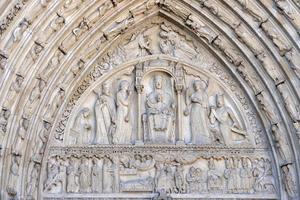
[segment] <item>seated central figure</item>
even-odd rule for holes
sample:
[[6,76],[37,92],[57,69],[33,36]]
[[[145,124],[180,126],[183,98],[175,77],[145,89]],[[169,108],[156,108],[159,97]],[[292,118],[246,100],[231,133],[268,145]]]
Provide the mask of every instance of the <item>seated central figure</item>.
[[146,140],[151,143],[174,143],[175,141],[174,125],[175,115],[175,106],[174,101],[171,94],[167,93],[167,89],[163,87],[164,80],[162,76],[158,75],[154,77],[154,90],[147,96],[146,103],[146,113],[143,118],[144,125],[144,129]]

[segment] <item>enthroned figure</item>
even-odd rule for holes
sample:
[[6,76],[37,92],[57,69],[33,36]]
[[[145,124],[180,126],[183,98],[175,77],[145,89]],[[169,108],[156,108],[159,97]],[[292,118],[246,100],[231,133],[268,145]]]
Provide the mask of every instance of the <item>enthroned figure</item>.
[[146,112],[143,117],[144,126],[144,130],[147,131],[148,135],[147,139],[152,143],[175,143],[174,127],[175,111],[175,106],[173,98],[170,94],[166,92],[166,88],[163,85],[164,80],[162,76],[156,75],[154,78],[154,89],[146,98]]

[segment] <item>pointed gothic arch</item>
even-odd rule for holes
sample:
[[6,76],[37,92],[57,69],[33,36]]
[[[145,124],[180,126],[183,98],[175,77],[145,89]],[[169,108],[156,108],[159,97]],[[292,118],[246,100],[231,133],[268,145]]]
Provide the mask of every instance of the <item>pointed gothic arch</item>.
[[[191,68],[206,69],[208,79],[217,79],[223,88],[228,88],[235,97],[227,94],[227,102],[240,104],[232,107],[240,113],[242,108],[251,108],[249,112],[242,113],[249,118],[245,123],[257,128],[257,134],[261,133],[266,147],[262,148],[256,144],[250,147],[246,146],[220,147],[214,143],[207,147],[200,144],[185,147],[171,143],[166,147],[159,147],[163,152],[174,148],[184,152],[194,148],[195,157],[210,166],[209,163],[230,160],[224,155],[231,151],[233,157],[242,158],[247,157],[252,162],[263,159],[265,163],[272,162],[272,180],[264,173],[266,184],[262,187],[273,185],[276,189],[270,192],[268,187],[264,191],[246,192],[245,188],[235,192],[235,196],[223,187],[225,198],[241,198],[298,199],[299,182],[299,135],[300,130],[299,91],[299,19],[298,14],[300,7],[296,0],[255,2],[257,1],[228,0],[220,2],[211,0],[191,1],[163,0],[134,1],[118,0],[92,2],[81,0],[67,2],[27,1],[12,2],[4,9],[1,29],[0,57],[2,73],[1,80],[2,129],[1,136],[1,198],[76,198],[93,197],[103,199],[110,197],[105,193],[79,190],[75,192],[67,192],[66,171],[70,157],[85,157],[107,158],[107,147],[87,143],[78,146],[68,145],[64,141],[78,110],[82,109],[93,90],[103,83],[102,79],[115,80],[121,77],[116,71],[127,66],[132,70],[126,73],[128,81],[130,76],[135,75],[131,81],[135,86],[133,90],[137,98],[139,91],[144,89],[138,83],[136,71],[143,70],[156,62],[175,71],[177,65],[184,70],[178,72],[184,80],[174,88],[174,94],[180,94],[188,89],[188,82],[201,75]],[[153,192],[150,186],[142,189],[133,190],[121,183],[112,193],[119,198],[137,198],[141,197],[127,192],[143,192],[142,198],[156,198],[158,191]],[[142,145],[145,141],[135,144],[134,139],[126,150],[121,147],[115,146],[117,152],[125,151],[129,154],[137,150],[152,157],[153,146]],[[223,198],[219,189],[220,195],[213,195],[211,190],[207,189],[196,194],[188,192],[182,196],[173,190],[170,195],[174,198],[205,198],[201,195],[211,194],[211,198]],[[186,104],[181,96],[176,99],[177,109],[174,113],[176,124],[184,124],[183,108]],[[133,132],[142,141],[142,123],[137,121]],[[192,162],[178,152],[178,164],[185,166],[184,171],[188,173],[185,164]],[[201,154],[207,148],[222,152],[224,156],[217,154]],[[179,128],[178,138],[188,132],[186,126]],[[59,170],[58,161],[62,171],[48,172],[51,164]],[[55,185],[53,191],[48,190],[51,184]],[[47,181],[52,178],[54,182],[49,185]],[[56,182],[54,176],[63,179]],[[260,172],[257,166],[257,181]],[[145,179],[145,184],[149,184],[150,179]],[[145,103],[135,102],[142,107]],[[137,120],[142,120],[139,112]],[[174,173],[176,165],[171,165]],[[111,90],[116,94],[118,89]],[[186,138],[183,143],[189,143]],[[242,93],[235,92],[236,88]]]

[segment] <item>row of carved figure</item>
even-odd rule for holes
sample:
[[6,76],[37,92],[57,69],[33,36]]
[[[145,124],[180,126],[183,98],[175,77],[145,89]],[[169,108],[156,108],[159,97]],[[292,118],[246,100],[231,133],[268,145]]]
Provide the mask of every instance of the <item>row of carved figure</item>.
[[[132,89],[130,89],[130,83],[126,80],[121,80],[119,84],[118,90],[115,96],[111,94],[108,84],[104,83],[102,86],[102,93],[98,95],[93,112],[88,108],[83,108],[77,117],[71,132],[72,144],[85,144],[89,143],[104,144],[128,144],[132,143],[132,133],[134,132],[133,121],[131,118]],[[209,98],[206,90],[209,84],[202,80],[193,80],[193,87],[187,89],[186,102],[186,107],[183,113],[188,118],[191,132],[191,144],[209,144],[213,143],[229,145],[236,144],[249,144],[250,141],[246,132],[241,127],[233,111],[230,107],[225,105],[224,96],[223,94],[216,95],[216,105],[209,105]],[[145,111],[141,116],[144,135],[144,141],[148,143],[164,143],[175,144],[177,112],[178,103],[172,94],[173,88],[169,88],[163,84],[166,80],[163,76],[157,75],[152,78],[154,84],[152,91],[146,94],[146,99],[142,106]],[[95,112],[96,128],[93,135],[91,129],[92,125],[91,116]]]
[[[99,158],[95,157],[91,158],[86,157],[78,158],[72,156],[67,161],[63,160],[58,157],[50,157],[47,169],[47,179],[44,186],[44,190],[48,193],[108,193],[131,192],[154,192],[165,191],[168,193],[204,193],[208,192],[229,193],[244,193],[248,194],[255,193],[274,193],[276,189],[270,160],[262,158],[251,159],[247,157],[236,158],[230,157],[221,160],[222,166],[215,158],[206,159],[204,167],[196,164],[185,164],[177,162],[166,163],[159,161],[155,161],[151,155],[135,155],[126,165],[122,157],[118,157],[111,158],[107,156]],[[292,192],[296,193],[295,180],[288,165],[283,171],[286,185]]]

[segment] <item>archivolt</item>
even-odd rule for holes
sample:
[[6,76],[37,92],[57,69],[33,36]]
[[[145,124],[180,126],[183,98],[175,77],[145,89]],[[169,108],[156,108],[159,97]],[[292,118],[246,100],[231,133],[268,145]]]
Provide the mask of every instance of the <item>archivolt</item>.
[[[47,120],[52,126],[48,141],[52,140],[59,143],[60,138],[54,136],[63,130],[70,112],[82,93],[99,77],[99,63],[107,54],[109,49],[123,39],[129,30],[158,15],[187,31],[207,48],[231,73],[241,85],[262,118],[274,156],[278,177],[281,181],[281,165],[292,165],[299,172],[299,162],[300,112],[297,108],[300,100],[299,82],[300,74],[299,32],[300,24],[299,4],[295,1],[289,0],[281,1],[225,0],[221,1],[209,0],[194,1],[186,0],[145,0],[125,0],[97,1],[89,0],[57,1],[38,0],[28,1],[3,1],[2,7],[1,44],[0,64],[2,72],[1,81],[1,97],[3,128],[2,153],[0,169],[2,174],[0,185],[2,196],[14,195],[14,191],[7,191],[6,187],[10,170],[15,139],[20,131],[20,120],[27,119],[30,123],[24,138],[24,150],[21,154],[18,185],[16,191],[18,197],[26,197],[26,184],[34,154],[32,147],[38,139],[39,131],[43,125],[43,120]],[[277,158],[277,151],[271,129],[273,125],[278,125],[284,130],[282,133],[292,148],[294,157],[290,160],[282,161]],[[52,119],[44,119],[43,115],[50,103],[51,97],[56,90],[63,90],[65,94],[64,102],[60,106]],[[37,91],[38,96],[36,105],[29,111],[25,109],[31,97],[32,91]],[[279,183],[281,199],[286,198],[284,184]],[[268,113],[278,114],[278,118],[268,118]],[[46,87],[38,87],[42,80],[47,83]],[[299,184],[299,175],[296,180]]]

